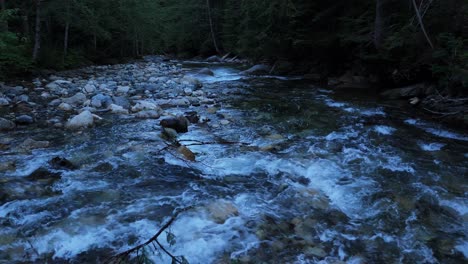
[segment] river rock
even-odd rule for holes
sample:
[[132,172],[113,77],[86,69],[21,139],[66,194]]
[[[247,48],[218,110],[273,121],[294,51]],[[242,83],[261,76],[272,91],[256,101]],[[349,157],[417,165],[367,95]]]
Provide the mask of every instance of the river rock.
[[18,96],[15,98],[15,102],[29,102],[29,96],[27,95],[23,95],[25,94]]
[[242,72],[243,74],[250,75],[259,75],[268,74],[270,70],[270,66],[262,64],[258,64],[260,65],[256,65]]
[[66,111],[72,111],[73,109],[73,108],[70,104],[66,103],[61,103],[58,107],[59,110]]
[[178,132],[171,128],[164,128],[163,126],[163,135],[169,139],[174,139],[178,137]]
[[72,130],[80,129],[88,127],[91,127],[94,123],[94,119],[93,115],[90,111],[86,110],[70,119],[65,125],[66,128]]
[[64,169],[73,170],[77,169],[77,165],[76,167],[72,162],[65,158],[57,156],[57,157],[52,158],[49,162],[50,165],[55,169]]
[[62,102],[62,100],[60,99],[55,99],[51,101],[51,103],[50,101],[48,105],[52,107],[58,107]]
[[160,121],[160,125],[164,128],[171,128],[175,130],[175,131],[179,133],[183,133],[188,132],[188,128],[189,122],[186,117],[180,116],[176,118],[170,118],[164,119]]
[[118,86],[116,92],[119,94],[127,94],[129,92],[130,88],[129,86]]
[[137,118],[144,119],[156,119],[160,118],[161,114],[160,111],[152,110],[144,110],[139,112],[135,115]]
[[0,131],[6,131],[11,130],[15,128],[15,123],[12,122],[6,119],[0,117]]
[[10,103],[8,99],[1,97],[0,98],[0,106],[8,106]]
[[16,168],[16,163],[13,161],[5,161],[0,163],[0,172],[10,171],[14,171]]
[[130,112],[126,109],[125,109],[121,106],[113,104],[111,104],[108,109],[112,112],[110,113],[119,114],[127,114]]
[[67,98],[64,98],[63,101],[64,102],[71,105],[75,105],[77,106],[82,104],[87,100],[86,95],[80,92],[72,96]]
[[188,106],[190,105],[190,101],[188,99],[184,98],[175,98],[177,99],[173,99],[169,100],[167,104],[171,105],[172,106]]
[[197,75],[205,75],[214,76],[213,70],[212,72],[209,68],[204,68],[200,70],[197,73]]
[[190,149],[183,145],[182,145],[178,147],[177,151],[184,156],[184,158],[190,161],[194,162],[196,160],[196,156],[195,155]]
[[34,118],[28,115],[21,115],[17,117],[16,116],[15,122],[16,124],[23,125],[28,125],[34,123]]
[[41,167],[37,169],[36,170],[26,177],[26,179],[34,181],[38,181],[50,184],[60,179],[61,178],[61,174],[56,172],[52,172],[42,167]]
[[83,89],[83,92],[89,94],[94,93],[96,90],[96,86],[93,84],[88,83],[88,84],[85,85]]
[[46,148],[50,146],[50,142],[48,141],[37,141],[30,138],[29,138],[19,145],[19,147],[21,150],[28,151],[33,149]]
[[120,106],[126,109],[129,109],[130,107],[130,103],[128,99],[124,97],[120,96],[113,96],[112,99],[114,103],[115,104]]
[[208,212],[211,217],[216,223],[223,224],[227,219],[231,217],[238,216],[239,214],[238,210],[234,204],[233,203],[223,199],[219,199],[219,200],[213,202],[208,205],[207,208]]
[[189,112],[184,113],[185,116],[190,123],[195,124],[199,122],[200,121],[200,117],[197,112],[193,111]]
[[91,106],[96,108],[100,108],[102,107],[106,108],[110,106],[113,102],[112,103],[112,99],[110,96],[102,94],[97,94],[91,98]]
[[144,110],[151,110],[162,111],[160,107],[153,102],[147,101],[139,101],[131,108],[132,112],[138,112]]
[[180,83],[187,86],[192,89],[195,90],[196,90],[202,87],[202,83],[197,79],[193,77],[189,76],[184,76],[184,77],[180,79]]

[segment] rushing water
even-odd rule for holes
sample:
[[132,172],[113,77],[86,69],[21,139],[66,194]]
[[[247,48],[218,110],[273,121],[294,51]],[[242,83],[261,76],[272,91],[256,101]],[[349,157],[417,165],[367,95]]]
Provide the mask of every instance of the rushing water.
[[[52,129],[38,129],[1,135],[14,138],[18,143],[28,137],[53,141],[52,147],[22,154],[0,155],[0,162],[16,162],[16,168],[0,176],[0,191],[8,193],[0,205],[0,263],[101,263],[111,255],[143,242],[155,234],[176,208],[194,206],[179,216],[169,230],[176,236],[176,245],[168,246],[164,237],[160,240],[175,255],[183,255],[192,263],[462,263],[468,260],[468,199],[467,194],[468,136],[459,131],[451,131],[431,122],[422,120],[380,103],[370,96],[341,95],[313,86],[302,80],[268,76],[250,78],[240,75],[237,69],[209,64],[216,76],[201,78],[206,92],[216,93],[218,113],[207,112],[205,107],[178,108],[165,110],[175,114],[194,110],[212,120],[207,124],[191,125],[188,133],[181,135],[179,139],[197,154],[197,162],[185,162],[176,151],[164,150],[166,143],[160,138],[159,121],[126,119],[115,116],[105,116],[107,122],[83,133],[70,133]],[[48,161],[57,156],[64,157],[76,164],[80,169],[52,168]],[[27,176],[40,167],[61,176],[36,180]],[[158,263],[162,260],[148,249],[148,255]],[[213,208],[222,208],[221,218]],[[225,141],[239,144],[213,144]],[[163,256],[163,262],[171,262]]]

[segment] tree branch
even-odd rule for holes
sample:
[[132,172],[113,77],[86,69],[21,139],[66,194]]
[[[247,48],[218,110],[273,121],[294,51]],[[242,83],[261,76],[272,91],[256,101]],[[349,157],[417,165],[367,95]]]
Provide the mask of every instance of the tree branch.
[[415,0],[412,0],[413,6],[415,10],[416,14],[417,17],[422,31],[428,43],[433,50],[434,48],[434,47],[431,40],[430,39],[427,33],[424,25],[422,19],[420,12]]

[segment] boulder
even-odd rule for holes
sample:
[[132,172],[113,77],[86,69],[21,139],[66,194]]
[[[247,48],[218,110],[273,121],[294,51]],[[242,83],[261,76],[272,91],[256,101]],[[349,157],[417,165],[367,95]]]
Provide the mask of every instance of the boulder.
[[0,117],[0,131],[6,131],[11,130],[15,128],[15,123],[12,122],[6,119]]
[[93,114],[89,111],[86,110],[70,119],[66,124],[65,126],[66,128],[71,130],[80,129],[88,127],[91,127],[94,123],[94,119]]
[[80,92],[70,97],[66,98],[63,99],[63,102],[68,104],[77,106],[82,104],[87,100],[86,95]]
[[16,116],[15,122],[16,124],[23,125],[28,125],[34,123],[34,118],[28,115],[21,115],[17,117]]
[[164,128],[171,128],[175,130],[175,131],[179,133],[183,133],[188,132],[188,128],[189,122],[186,117],[180,116],[176,118],[170,118],[164,119],[160,121],[160,125]]
[[242,72],[243,74],[250,75],[261,75],[268,74],[270,71],[270,66],[262,64],[258,64]]

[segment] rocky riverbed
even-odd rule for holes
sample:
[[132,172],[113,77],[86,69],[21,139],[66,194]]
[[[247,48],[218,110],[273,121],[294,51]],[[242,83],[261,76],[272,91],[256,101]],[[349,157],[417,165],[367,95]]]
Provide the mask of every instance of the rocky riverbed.
[[[192,208],[179,215],[170,230],[176,241],[163,237],[160,242],[176,255],[183,255],[192,263],[462,263],[468,256],[466,225],[467,210],[466,175],[468,148],[466,135],[385,107],[366,97],[335,94],[298,78],[264,75],[254,77],[246,75],[241,65],[199,62],[166,61],[159,57],[149,57],[144,61],[119,65],[90,67],[71,72],[58,73],[45,79],[36,79],[24,87],[2,87],[0,93],[0,263],[101,263],[110,256],[143,242],[152,236],[178,208]],[[148,249],[147,257],[157,262],[170,262],[166,255],[160,256]]]

